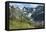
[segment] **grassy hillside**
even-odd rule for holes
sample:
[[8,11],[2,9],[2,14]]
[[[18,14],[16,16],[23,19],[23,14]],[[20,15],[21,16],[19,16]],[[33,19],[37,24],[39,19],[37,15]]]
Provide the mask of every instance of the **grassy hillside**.
[[34,27],[33,27],[31,23],[29,21],[29,23],[23,20],[23,21],[17,19],[15,20],[10,20],[10,26],[9,24],[10,27],[8,28],[13,29],[21,29],[24,28],[22,29],[29,28],[36,28]]

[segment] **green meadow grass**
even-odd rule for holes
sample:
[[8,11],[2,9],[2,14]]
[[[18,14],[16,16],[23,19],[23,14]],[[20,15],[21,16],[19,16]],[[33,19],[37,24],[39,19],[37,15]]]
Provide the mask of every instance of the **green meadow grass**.
[[11,29],[20,29],[31,28],[36,28],[32,26],[32,24],[23,20],[22,22],[19,20],[10,20],[9,24],[10,22],[9,27]]

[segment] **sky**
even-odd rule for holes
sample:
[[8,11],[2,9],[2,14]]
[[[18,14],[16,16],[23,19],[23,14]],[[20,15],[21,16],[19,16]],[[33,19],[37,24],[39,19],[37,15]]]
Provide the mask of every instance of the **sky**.
[[25,5],[25,7],[29,7],[32,8],[30,7],[35,8],[38,6],[40,5],[38,4],[26,4],[22,3],[24,4],[20,3],[9,3],[10,6],[14,5],[12,6],[17,7],[18,7],[22,9]]

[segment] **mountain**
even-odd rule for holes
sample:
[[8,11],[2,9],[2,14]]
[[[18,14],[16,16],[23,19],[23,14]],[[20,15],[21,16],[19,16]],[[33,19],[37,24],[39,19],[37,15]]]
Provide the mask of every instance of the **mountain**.
[[44,11],[43,6],[38,6],[37,8],[36,6],[36,11],[30,16],[35,20],[40,21],[44,20]]
[[[44,18],[45,14],[44,11],[45,13],[44,8],[44,6],[37,6],[36,8],[24,7],[23,10],[25,13],[22,15],[26,15],[23,17],[27,17],[25,18],[30,20],[28,21],[31,21],[31,18],[33,22],[37,23],[38,21],[38,25],[39,24],[43,25],[42,24],[45,25],[43,24],[44,22],[44,20],[45,16]],[[43,22],[43,23],[42,23],[42,22]]]
[[23,7],[24,12],[31,13],[33,10],[33,8],[29,7]]

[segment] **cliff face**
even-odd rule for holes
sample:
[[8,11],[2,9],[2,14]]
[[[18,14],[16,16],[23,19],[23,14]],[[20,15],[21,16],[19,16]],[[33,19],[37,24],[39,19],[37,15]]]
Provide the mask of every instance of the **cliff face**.
[[44,17],[45,13],[44,15],[44,10],[43,6],[38,6],[36,9],[36,10],[32,15],[31,17],[35,20],[33,21],[42,21],[43,20],[44,22]]
[[[24,7],[23,9],[25,13],[23,14],[27,14],[26,15],[33,19],[37,21],[41,21],[44,20],[44,14],[45,10],[44,12],[44,6],[37,6],[36,8]],[[29,16],[29,15],[30,15],[31,16]],[[39,17],[38,18],[38,16],[39,16]],[[41,17],[41,18],[40,19],[40,17]]]

